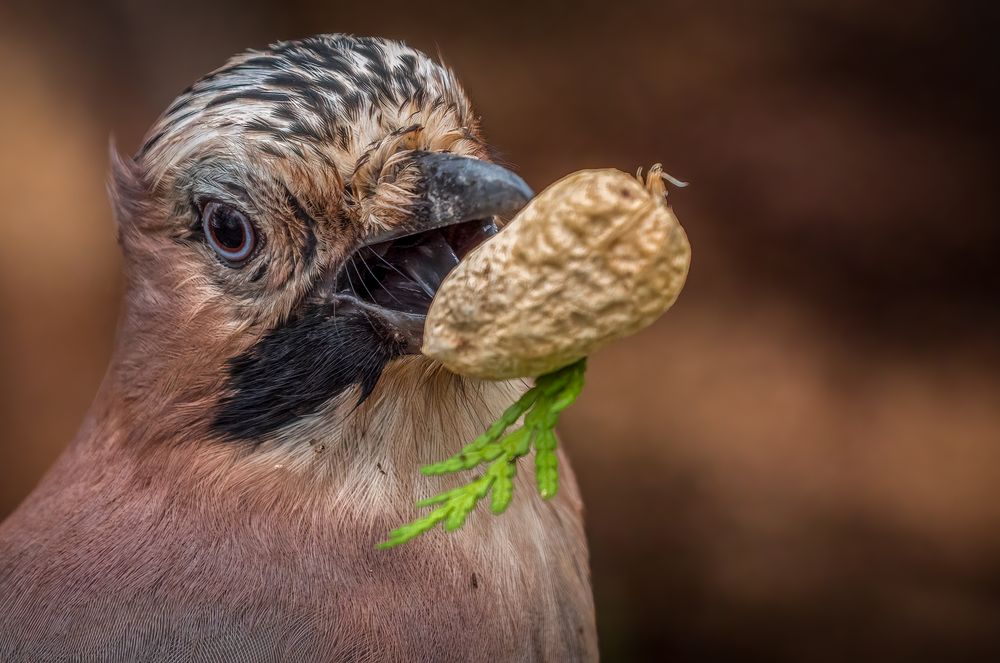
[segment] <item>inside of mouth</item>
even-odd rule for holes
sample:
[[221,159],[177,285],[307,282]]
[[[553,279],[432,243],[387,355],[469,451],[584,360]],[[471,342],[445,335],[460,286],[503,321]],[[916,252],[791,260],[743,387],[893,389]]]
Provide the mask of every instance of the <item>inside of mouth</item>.
[[411,235],[378,244],[360,247],[344,265],[338,279],[338,289],[384,308],[405,313],[425,314],[433,297],[444,278],[471,250],[497,232],[493,219],[471,221]]

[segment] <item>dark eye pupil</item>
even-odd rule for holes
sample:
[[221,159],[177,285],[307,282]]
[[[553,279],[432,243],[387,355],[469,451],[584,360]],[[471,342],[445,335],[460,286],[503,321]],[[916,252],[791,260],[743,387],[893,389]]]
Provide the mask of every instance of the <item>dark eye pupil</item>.
[[243,220],[237,211],[228,208],[217,208],[210,220],[210,228],[216,242],[222,247],[231,251],[238,251],[247,240],[247,232]]
[[252,255],[255,245],[254,229],[247,217],[238,209],[218,202],[210,202],[202,211],[202,222],[207,244],[231,267],[239,267]]

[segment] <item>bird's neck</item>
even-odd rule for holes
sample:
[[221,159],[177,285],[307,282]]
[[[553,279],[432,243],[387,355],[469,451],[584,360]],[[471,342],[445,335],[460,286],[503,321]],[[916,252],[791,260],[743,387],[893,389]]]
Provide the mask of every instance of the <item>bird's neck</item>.
[[[350,397],[287,427],[270,439],[251,442],[197,436],[197,427],[188,429],[178,440],[164,434],[164,425],[136,415],[142,403],[122,403],[107,393],[98,400],[70,453],[91,468],[98,464],[145,484],[186,495],[217,495],[270,504],[302,505],[318,502],[324,512],[361,505],[370,515],[401,519],[411,518],[414,498],[425,497],[456,482],[455,478],[424,477],[419,467],[451,456],[480,434],[527,388],[523,382],[488,382],[457,377],[424,358],[412,357],[389,364],[370,397],[359,405]],[[159,410],[157,416],[182,423],[185,413],[182,405],[179,411]],[[104,392],[116,392],[114,386],[105,385]]]
[[259,445],[243,461],[256,472],[294,475],[337,500],[341,498],[371,503],[392,492],[412,493],[417,485],[429,483],[420,473],[420,466],[452,456],[483,432],[527,387],[521,382],[488,382],[458,377],[423,358],[409,358],[388,366],[372,395],[357,407],[353,399],[312,416],[285,430],[273,440]]

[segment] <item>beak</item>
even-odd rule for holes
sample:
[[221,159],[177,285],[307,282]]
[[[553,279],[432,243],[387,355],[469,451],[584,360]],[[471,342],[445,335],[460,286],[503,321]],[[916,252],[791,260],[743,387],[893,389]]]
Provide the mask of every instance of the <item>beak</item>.
[[533,197],[533,192],[521,177],[501,166],[477,159],[446,153],[415,152],[413,158],[418,174],[414,199],[402,224],[366,238],[343,267],[346,277],[337,279],[339,286],[335,296],[339,310],[343,306],[354,308],[368,317],[398,349],[399,354],[418,354],[421,348],[426,312],[440,283],[468,252],[498,232],[494,217],[511,217]]
[[365,244],[371,245],[472,220],[514,216],[535,194],[522,178],[504,167],[478,159],[447,153],[416,152],[412,160],[420,174],[416,188],[418,194],[411,207],[409,218],[401,225],[365,239]]

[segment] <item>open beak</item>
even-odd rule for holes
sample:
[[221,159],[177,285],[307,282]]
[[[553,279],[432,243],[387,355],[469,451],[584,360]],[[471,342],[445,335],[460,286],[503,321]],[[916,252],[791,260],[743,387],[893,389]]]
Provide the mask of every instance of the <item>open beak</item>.
[[379,322],[405,354],[419,354],[426,313],[441,282],[467,253],[497,233],[496,217],[511,217],[533,197],[533,192],[519,176],[498,165],[477,159],[446,153],[416,152],[413,158],[420,175],[417,191],[406,220],[403,224],[365,239],[343,266],[337,280],[335,298],[338,307],[355,307]]

